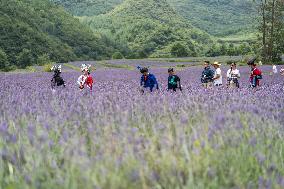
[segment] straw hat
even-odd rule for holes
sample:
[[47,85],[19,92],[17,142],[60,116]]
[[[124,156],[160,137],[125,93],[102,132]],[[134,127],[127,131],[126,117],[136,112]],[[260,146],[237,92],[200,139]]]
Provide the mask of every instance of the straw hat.
[[213,63],[213,65],[221,66],[221,64],[220,63],[216,61],[216,62]]

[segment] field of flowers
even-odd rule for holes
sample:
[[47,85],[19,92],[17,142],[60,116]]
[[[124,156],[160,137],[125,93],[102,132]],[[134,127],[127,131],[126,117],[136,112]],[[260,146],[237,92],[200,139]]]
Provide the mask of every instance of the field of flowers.
[[[283,86],[284,77],[265,75],[261,87],[257,90],[248,89],[248,67],[242,67],[241,89],[236,90],[223,88],[203,89],[200,85],[201,67],[189,67],[177,73],[182,77],[183,92],[171,93],[166,91],[167,73],[165,68],[157,68],[150,71],[158,77],[161,90],[152,94],[141,95],[138,90],[140,74],[137,70],[111,69],[94,71],[95,86],[93,92],[79,91],[76,81],[81,72],[65,72],[61,75],[67,82],[67,87],[53,92],[49,89],[52,73],[26,73],[0,74],[0,189],[28,188],[99,189],[126,188],[145,189],[149,188],[160,189],[180,189],[184,188],[201,189],[225,189],[284,188],[284,95]],[[270,71],[270,67],[261,67],[266,72]]]

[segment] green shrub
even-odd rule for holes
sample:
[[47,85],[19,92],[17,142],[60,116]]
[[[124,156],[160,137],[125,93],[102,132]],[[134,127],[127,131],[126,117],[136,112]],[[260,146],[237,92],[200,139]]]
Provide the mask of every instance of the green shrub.
[[124,58],[123,54],[119,52],[115,52],[112,56],[112,59],[124,59]]
[[46,72],[52,72],[51,67],[52,69],[53,63],[48,63],[50,64],[45,64],[43,68],[43,71]]
[[35,60],[31,51],[32,50],[27,49],[23,49],[16,58],[17,64],[20,68],[25,68],[32,65],[33,63],[34,65]]
[[10,71],[11,68],[9,63],[7,54],[1,49],[0,50],[0,70],[5,71]]
[[37,64],[41,66],[45,65],[46,64],[52,64],[52,62],[49,57],[48,54],[44,54],[40,56],[37,58]]
[[188,56],[188,48],[184,45],[178,42],[179,43],[175,43],[172,47],[171,50],[171,54],[176,57],[184,57]]

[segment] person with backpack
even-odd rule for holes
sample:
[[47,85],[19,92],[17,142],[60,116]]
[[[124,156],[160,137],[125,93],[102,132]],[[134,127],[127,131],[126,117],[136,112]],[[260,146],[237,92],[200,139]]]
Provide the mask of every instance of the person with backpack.
[[208,61],[204,61],[204,69],[201,76],[201,82],[205,88],[207,88],[211,87],[213,82],[214,72],[210,67],[210,62]]
[[172,90],[172,91],[176,92],[177,88],[178,89],[181,91],[182,91],[181,80],[180,82],[180,77],[178,77],[175,73],[173,68],[169,68],[168,71],[169,76],[168,79],[168,91]]
[[62,69],[61,71],[62,66],[60,65],[54,65],[51,69],[52,72],[53,70],[54,74],[51,81],[51,86],[52,90],[55,90],[56,85],[57,87],[61,86],[65,87],[66,86],[65,82],[61,76]]
[[240,71],[237,69],[236,64],[237,63],[233,63],[232,62],[231,67],[227,72],[227,86],[229,87],[231,87],[235,88],[235,87],[239,88],[240,86],[239,87],[239,83],[238,79],[240,78]]
[[258,67],[257,69],[257,64],[255,62],[256,58],[253,59],[248,62],[248,66],[249,64],[251,68],[250,83],[251,87],[255,88],[259,86],[260,86],[260,81],[263,77],[262,76],[262,72]]
[[153,89],[159,90],[159,86],[156,78],[155,75],[154,75],[150,73],[149,72],[148,68],[145,67],[143,68],[138,67],[138,68],[140,71],[142,75],[140,80],[141,92],[144,93],[146,89],[149,89],[151,93],[152,91],[153,93]]

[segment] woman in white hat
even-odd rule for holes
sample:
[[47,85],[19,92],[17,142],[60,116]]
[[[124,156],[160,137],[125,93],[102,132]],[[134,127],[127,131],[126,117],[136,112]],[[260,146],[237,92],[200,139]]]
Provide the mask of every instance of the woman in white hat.
[[220,66],[222,65],[218,62],[214,62],[213,65],[213,66],[215,69],[215,73],[213,79],[214,86],[222,86],[222,72]]

